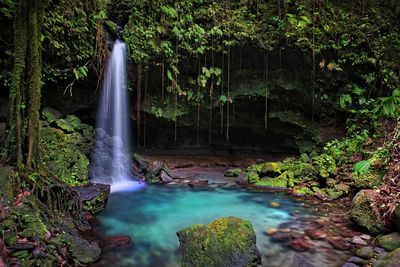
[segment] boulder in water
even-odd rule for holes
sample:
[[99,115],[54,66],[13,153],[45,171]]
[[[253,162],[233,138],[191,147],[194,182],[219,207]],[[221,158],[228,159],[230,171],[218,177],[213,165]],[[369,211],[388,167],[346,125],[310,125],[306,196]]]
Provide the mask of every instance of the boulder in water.
[[258,266],[261,262],[261,255],[256,245],[256,236],[250,221],[244,220],[234,217],[226,217],[215,220],[207,226],[198,224],[190,226],[182,230],[177,233],[180,243],[179,251],[182,255],[182,266]]

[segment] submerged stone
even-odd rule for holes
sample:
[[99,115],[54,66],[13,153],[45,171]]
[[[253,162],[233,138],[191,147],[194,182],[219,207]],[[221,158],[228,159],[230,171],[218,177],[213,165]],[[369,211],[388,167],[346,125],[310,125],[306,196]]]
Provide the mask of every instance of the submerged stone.
[[207,226],[198,224],[190,226],[182,230],[177,233],[180,243],[179,251],[182,255],[182,266],[256,266],[261,263],[261,255],[256,245],[256,236],[250,221],[244,220],[234,217],[226,217],[215,220]]

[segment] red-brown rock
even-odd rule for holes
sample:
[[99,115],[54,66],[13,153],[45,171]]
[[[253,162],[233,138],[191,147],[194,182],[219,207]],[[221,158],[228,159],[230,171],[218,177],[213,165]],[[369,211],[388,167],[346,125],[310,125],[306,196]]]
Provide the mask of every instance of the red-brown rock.
[[111,246],[115,247],[124,246],[131,244],[132,240],[131,239],[129,236],[113,236],[105,238],[105,242],[107,246]]
[[347,250],[351,248],[351,244],[344,239],[335,237],[329,237],[327,240],[329,244],[333,247],[338,250]]
[[310,249],[311,248],[311,244],[306,241],[307,240],[301,239],[296,239],[289,242],[289,246],[293,249],[300,252],[302,251],[306,251]]
[[309,229],[305,231],[305,234],[309,237],[314,240],[317,239],[325,239],[327,237],[327,233],[325,231],[318,229]]

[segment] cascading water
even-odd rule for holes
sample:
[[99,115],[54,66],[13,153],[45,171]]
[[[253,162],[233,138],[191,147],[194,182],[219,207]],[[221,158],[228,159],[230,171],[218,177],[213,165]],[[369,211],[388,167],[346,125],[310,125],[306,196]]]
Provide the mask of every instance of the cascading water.
[[131,172],[131,161],[129,157],[128,149],[130,146],[129,140],[131,136],[130,134],[127,87],[126,76],[126,44],[117,38],[114,44],[107,66],[97,113],[97,118],[96,141],[90,169],[91,182],[111,185],[111,191],[131,190],[143,186],[140,182],[136,182]]

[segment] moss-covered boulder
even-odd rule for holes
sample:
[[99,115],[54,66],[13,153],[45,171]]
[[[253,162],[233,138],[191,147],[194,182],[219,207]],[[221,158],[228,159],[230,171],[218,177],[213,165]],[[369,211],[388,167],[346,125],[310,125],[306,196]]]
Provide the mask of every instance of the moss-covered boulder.
[[238,177],[241,173],[242,175],[242,170],[239,168],[234,168],[236,169],[231,169],[225,172],[224,175],[226,177]]
[[375,194],[374,190],[362,190],[357,193],[352,202],[350,210],[350,219],[357,225],[361,227],[369,232],[373,234],[377,234],[381,232],[385,229],[385,223],[381,220],[378,212],[373,208],[376,203],[375,198]]
[[0,199],[2,198],[7,201],[12,201],[14,197],[14,189],[13,191],[14,186],[12,178],[13,176],[13,167],[9,166],[0,166]]
[[244,220],[234,217],[219,218],[208,225],[194,225],[182,230],[177,233],[180,243],[179,251],[182,255],[182,266],[256,266],[261,263],[261,255],[256,245],[256,236],[250,221]]
[[89,161],[88,156],[90,152],[92,141],[92,130],[90,126],[84,125],[80,125],[80,131],[74,131],[70,133],[67,133],[63,130],[51,127],[41,127],[41,145],[44,164],[51,173],[67,184],[73,186],[86,184],[89,182],[88,175],[88,169]]
[[376,262],[373,266],[374,267],[399,267],[400,265],[400,248],[397,249],[389,253],[384,257]]
[[261,187],[269,189],[278,190],[283,190],[287,188],[287,180],[279,177],[273,178],[267,178],[269,177],[258,180],[260,181],[255,182],[255,184],[257,187]]
[[97,213],[105,209],[107,203],[110,195],[110,185],[100,184],[89,184],[91,185],[75,187],[74,189],[79,192],[80,197],[82,204],[82,209],[89,212],[93,214]]
[[398,249],[396,248],[400,248],[400,233],[396,232],[394,232],[387,235],[384,235],[377,238],[379,246],[383,248],[388,251],[392,251]]
[[61,113],[55,109],[46,107],[42,111],[42,115],[45,121],[47,121],[49,124],[55,121],[61,117]]
[[86,264],[92,263],[99,259],[101,251],[99,245],[95,242],[90,242],[82,238],[75,236],[74,235],[69,243],[69,249],[72,256],[74,258],[81,264],[87,265]]

